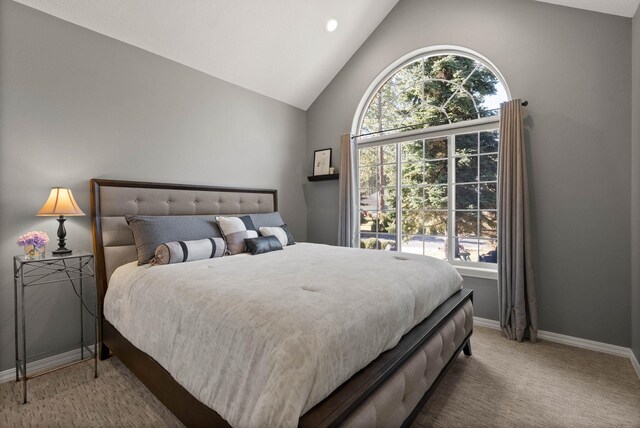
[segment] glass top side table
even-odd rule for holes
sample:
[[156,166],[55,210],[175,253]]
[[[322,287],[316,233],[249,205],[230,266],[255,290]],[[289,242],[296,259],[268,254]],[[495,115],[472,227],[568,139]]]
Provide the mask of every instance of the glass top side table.
[[[75,251],[70,254],[59,256],[47,252],[42,258],[30,259],[24,255],[14,256],[13,261],[14,283],[15,344],[16,382],[23,381],[23,404],[27,402],[27,380],[55,370],[85,361],[89,359],[94,359],[94,377],[97,377],[97,301],[92,311],[86,304],[83,297],[83,280],[94,278],[94,257],[92,253],[81,251]],[[80,360],[29,376],[27,372],[27,362],[33,361],[35,358],[51,351],[31,355],[27,355],[26,339],[25,290],[28,288],[63,283],[67,283],[78,297],[80,306],[80,342]],[[84,314],[85,310],[94,320],[94,332],[96,337],[93,350],[85,344],[84,335]],[[91,358],[84,358],[86,351]]]

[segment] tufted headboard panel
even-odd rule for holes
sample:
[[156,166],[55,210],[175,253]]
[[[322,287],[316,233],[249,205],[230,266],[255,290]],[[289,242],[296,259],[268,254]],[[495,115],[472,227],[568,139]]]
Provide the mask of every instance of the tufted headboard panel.
[[125,215],[211,215],[265,213],[277,211],[277,190],[229,188],[189,185],[92,179],[90,183],[91,189],[91,212],[92,228],[96,266],[96,278],[98,293],[98,299],[101,305],[107,289],[110,276],[118,266],[137,260],[133,236],[125,219]]

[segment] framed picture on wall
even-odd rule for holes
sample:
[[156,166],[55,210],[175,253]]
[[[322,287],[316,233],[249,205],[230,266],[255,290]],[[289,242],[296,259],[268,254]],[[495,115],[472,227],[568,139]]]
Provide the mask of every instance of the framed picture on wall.
[[326,175],[330,173],[332,149],[328,148],[314,151],[314,164],[313,175]]

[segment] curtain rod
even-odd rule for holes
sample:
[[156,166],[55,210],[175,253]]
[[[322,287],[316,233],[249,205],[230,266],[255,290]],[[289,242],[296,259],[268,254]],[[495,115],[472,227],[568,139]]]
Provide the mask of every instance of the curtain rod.
[[[387,132],[396,131],[409,128],[416,128],[422,125],[427,125],[431,122],[422,123],[410,125],[379,131],[352,136],[351,138],[354,139],[362,137],[375,135],[382,134]],[[526,100],[520,102],[522,106],[526,107],[530,103]],[[498,111],[500,109],[494,109],[490,110],[485,110],[483,113],[494,111]],[[461,117],[466,117],[478,115],[477,114],[471,114]]]

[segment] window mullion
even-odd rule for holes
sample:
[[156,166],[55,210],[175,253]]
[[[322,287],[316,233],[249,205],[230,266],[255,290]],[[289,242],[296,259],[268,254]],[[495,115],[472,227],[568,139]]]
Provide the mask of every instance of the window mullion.
[[402,190],[402,186],[401,155],[402,157],[401,148],[401,142],[396,143],[396,172],[397,174],[396,181],[396,247],[398,252],[402,251]]
[[356,145],[355,152],[355,166],[357,173],[357,180],[355,184],[355,193],[357,196],[357,211],[358,215],[357,228],[358,228],[357,235],[357,248],[360,248],[361,244],[361,232],[360,215],[361,211],[360,188],[360,150]]
[[480,132],[478,132],[477,154],[476,186],[477,191],[476,200],[476,206],[477,210],[476,215],[476,232],[478,252],[478,258],[480,254],[479,250],[480,230],[481,213],[480,210],[480,181],[481,163],[480,140]]
[[455,251],[454,247],[455,243],[455,218],[454,214],[455,202],[455,190],[453,185],[455,178],[455,134],[451,134],[447,137],[448,139],[447,149],[448,155],[447,193],[448,191],[447,206],[447,216],[448,220],[447,235],[446,239],[448,243],[447,248],[447,259],[451,261],[455,259]]

